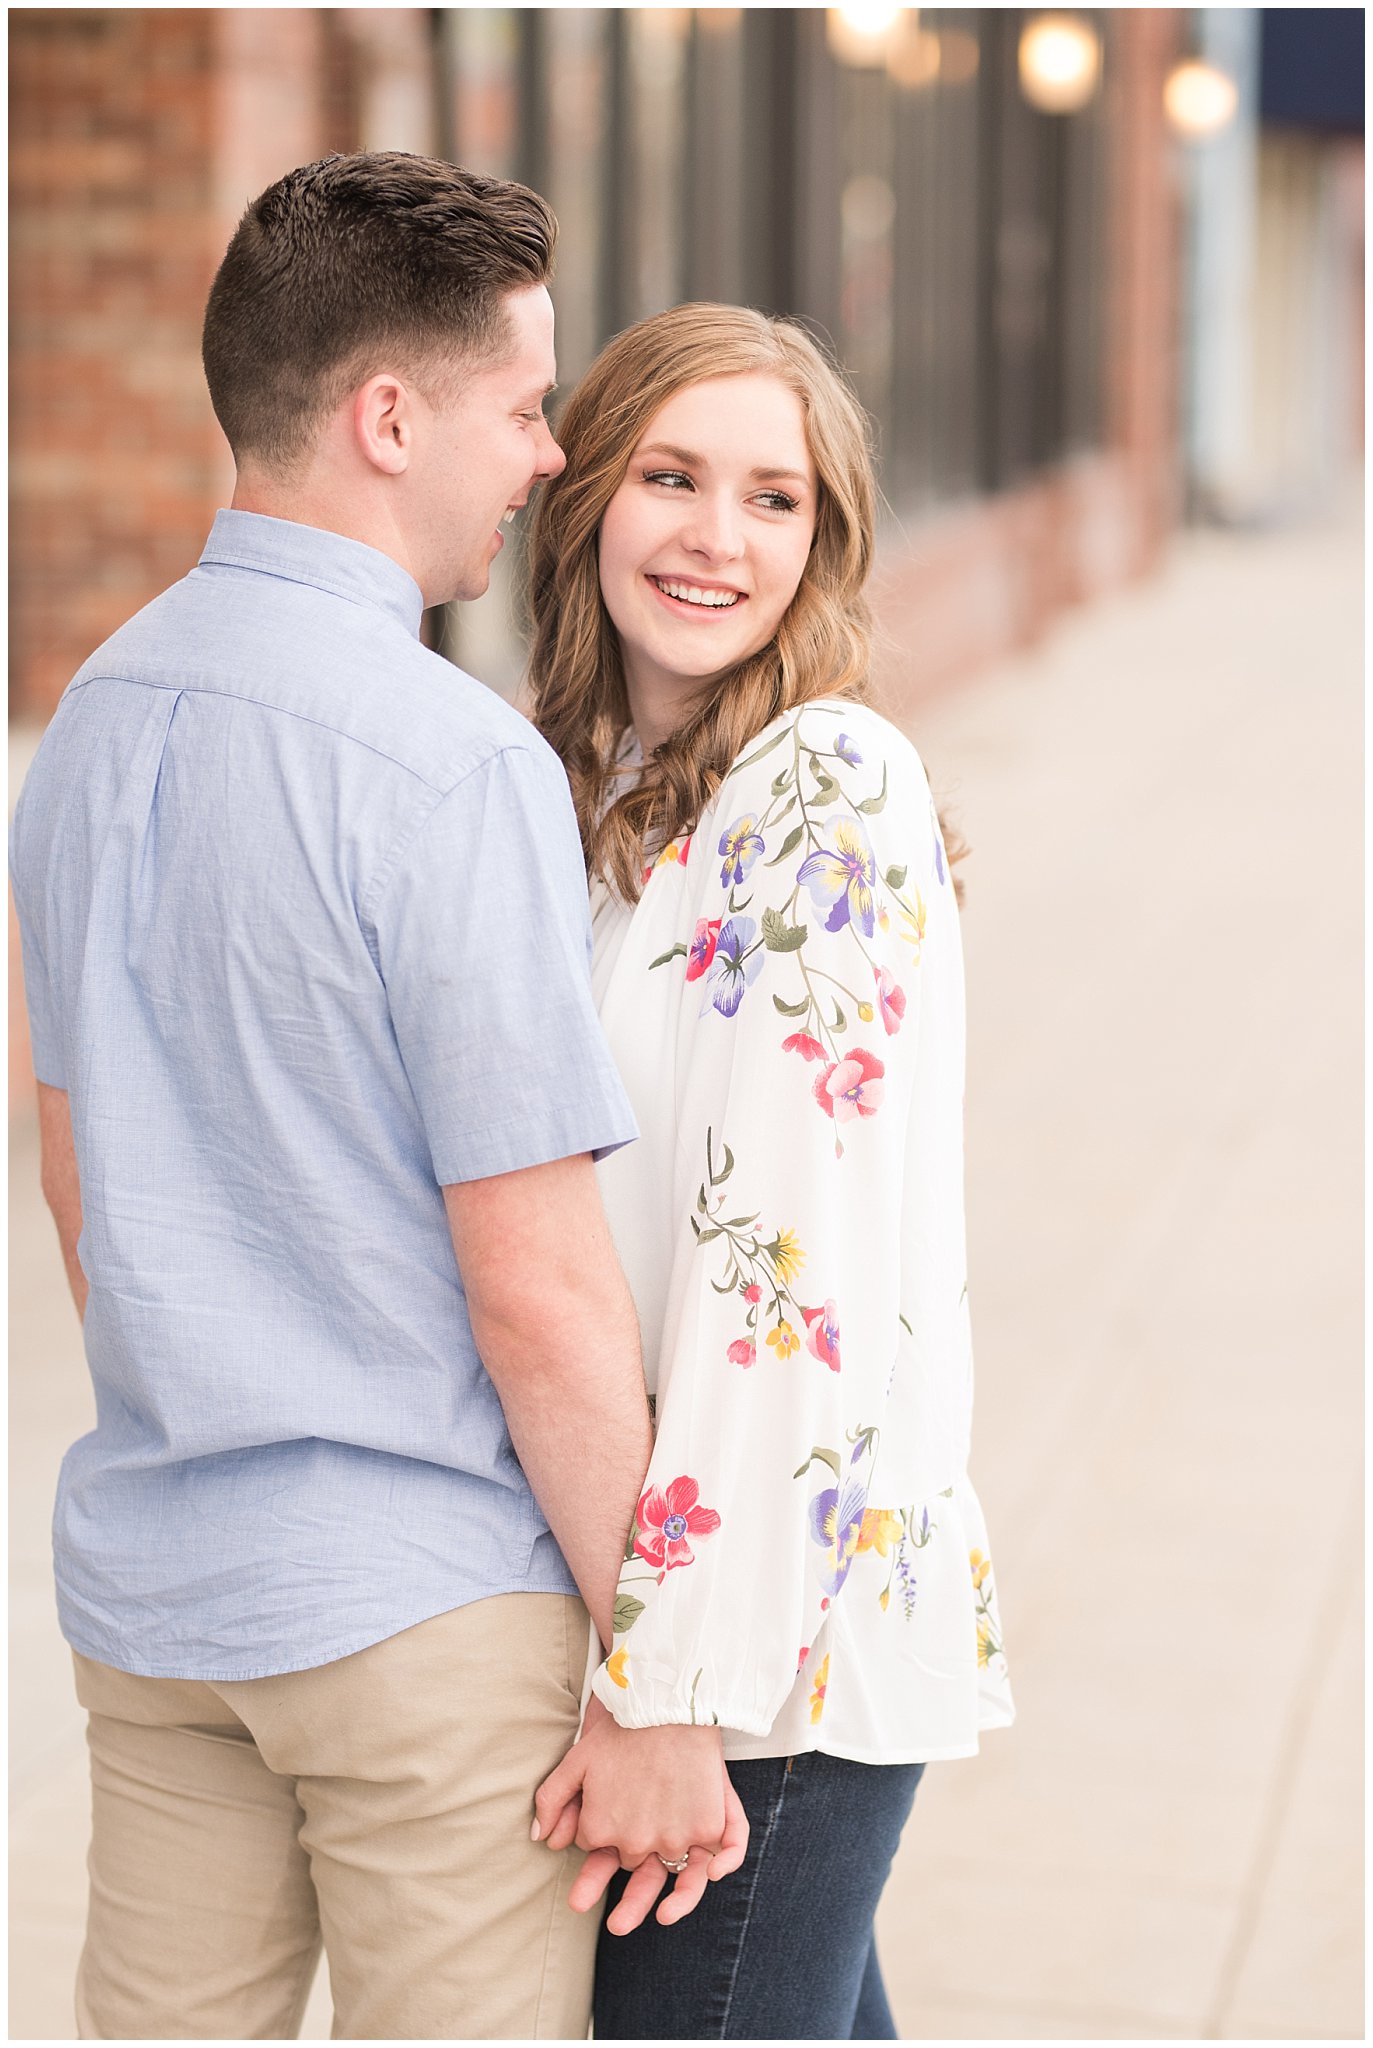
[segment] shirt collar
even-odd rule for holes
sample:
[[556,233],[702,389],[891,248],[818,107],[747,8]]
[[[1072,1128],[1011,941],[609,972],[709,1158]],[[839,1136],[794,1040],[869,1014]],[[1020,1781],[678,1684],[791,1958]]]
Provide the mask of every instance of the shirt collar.
[[390,557],[376,549],[335,532],[265,515],[238,510],[219,510],[200,563],[237,567],[308,585],[390,614],[411,634],[417,636],[424,607],[423,593],[408,572]]

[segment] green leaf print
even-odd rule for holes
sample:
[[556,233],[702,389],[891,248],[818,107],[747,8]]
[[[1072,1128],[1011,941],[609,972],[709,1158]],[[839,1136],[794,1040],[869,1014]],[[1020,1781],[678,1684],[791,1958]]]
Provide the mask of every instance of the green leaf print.
[[877,796],[861,800],[856,807],[859,811],[868,814],[878,814],[885,806],[887,798],[887,768],[884,760],[883,764],[881,788]]
[[643,1612],[645,1603],[631,1595],[621,1593],[615,1598],[613,1614],[613,1633],[618,1636],[628,1631]]
[[804,825],[798,825],[789,832],[777,853],[764,864],[768,867],[777,866],[796,850],[804,834]]
[[808,935],[808,926],[789,926],[779,911],[770,907],[762,913],[762,933],[767,950],[778,952],[794,952],[804,945]]
[[784,727],[775,734],[753,753],[737,763],[732,772],[736,773],[764,758],[789,736],[788,730]]

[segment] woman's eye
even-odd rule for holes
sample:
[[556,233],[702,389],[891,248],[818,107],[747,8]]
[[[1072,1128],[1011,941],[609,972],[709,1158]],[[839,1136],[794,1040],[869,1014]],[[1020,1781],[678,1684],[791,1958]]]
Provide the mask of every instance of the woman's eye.
[[759,500],[767,509],[788,513],[796,512],[799,502],[778,489],[759,494]]
[[684,472],[668,470],[666,471],[645,472],[645,481],[664,485],[670,489],[692,489],[691,479]]

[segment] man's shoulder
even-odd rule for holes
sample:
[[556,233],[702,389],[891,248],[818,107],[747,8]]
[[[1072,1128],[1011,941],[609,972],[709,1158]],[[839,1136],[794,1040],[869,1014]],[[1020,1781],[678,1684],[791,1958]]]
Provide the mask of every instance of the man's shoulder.
[[359,747],[438,790],[446,791],[497,754],[511,749],[539,758],[552,754],[526,718],[498,694],[433,650],[383,612],[337,599],[300,607],[292,585],[264,580],[250,604],[225,605],[226,593],[192,576],[166,590],[101,644],[74,677],[63,701],[73,705],[96,684],[119,683],[234,701],[274,722],[294,722],[347,748]]

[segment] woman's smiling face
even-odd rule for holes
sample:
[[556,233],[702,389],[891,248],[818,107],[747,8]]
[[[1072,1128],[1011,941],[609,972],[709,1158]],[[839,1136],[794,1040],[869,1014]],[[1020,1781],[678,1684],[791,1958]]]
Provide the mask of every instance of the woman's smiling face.
[[624,479],[604,511],[599,538],[599,576],[603,600],[620,639],[632,711],[644,742],[656,744],[644,726],[670,730],[686,716],[693,697],[771,641],[801,581],[815,529],[818,490],[800,401],[788,386],[766,371],[709,378],[681,389],[652,417],[632,454]]

